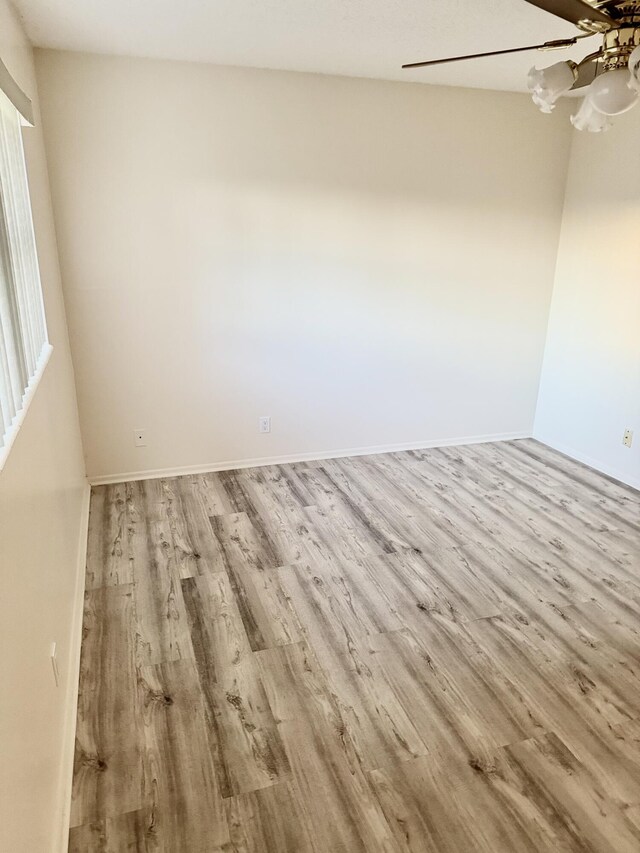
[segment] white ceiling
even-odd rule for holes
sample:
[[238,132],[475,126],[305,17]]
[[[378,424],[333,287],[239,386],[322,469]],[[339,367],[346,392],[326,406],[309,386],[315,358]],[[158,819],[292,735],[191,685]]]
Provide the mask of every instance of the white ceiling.
[[409,72],[400,70],[401,63],[451,55],[514,47],[576,34],[575,27],[521,0],[315,0],[93,0],[14,0],[35,46],[145,57],[178,59],[234,65],[521,91],[525,90],[526,72],[535,63],[542,67],[562,58],[577,58],[589,52],[590,38],[577,48],[552,54],[529,53],[483,59]]

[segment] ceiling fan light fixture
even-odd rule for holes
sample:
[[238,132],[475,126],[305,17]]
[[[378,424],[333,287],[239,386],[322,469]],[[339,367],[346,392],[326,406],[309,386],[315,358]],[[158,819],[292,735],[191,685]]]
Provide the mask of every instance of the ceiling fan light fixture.
[[542,112],[547,113],[552,112],[558,99],[569,91],[575,83],[577,75],[577,64],[571,61],[562,61],[544,69],[531,68],[528,75],[527,84],[533,100]]
[[598,111],[593,105],[589,96],[586,96],[582,102],[580,108],[577,113],[571,116],[571,123],[577,130],[595,133],[609,130],[612,124],[608,116]]
[[571,119],[574,128],[591,132],[607,131],[611,126],[611,117],[623,114],[632,109],[640,100],[640,0],[524,0],[528,3],[576,25],[583,32],[570,38],[550,40],[534,45],[469,54],[411,63],[402,68],[413,68],[520,53],[535,50],[547,51],[575,46],[581,39],[599,36],[599,46],[576,63],[571,61],[560,62],[543,69],[531,68],[526,82],[533,101],[543,113],[551,113],[560,97],[578,90],[586,90],[586,97]]
[[630,86],[630,75],[627,68],[617,68],[600,74],[590,85],[587,96],[596,110],[607,116],[614,116],[622,114],[634,107],[638,99],[639,92]]

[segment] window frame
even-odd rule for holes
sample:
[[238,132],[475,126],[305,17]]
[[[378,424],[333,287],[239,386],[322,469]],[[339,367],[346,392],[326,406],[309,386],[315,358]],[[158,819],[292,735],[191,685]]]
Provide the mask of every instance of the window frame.
[[[42,282],[40,271],[23,132],[25,126],[31,126],[31,114],[26,119],[13,98],[0,87],[0,108],[13,122],[14,110],[19,146],[14,146],[15,158],[7,168],[12,169],[10,187],[0,189],[0,263],[3,267],[0,282],[5,308],[14,318],[8,325],[9,335],[4,348],[5,355],[11,351],[21,353],[22,359],[8,369],[1,381],[7,381],[7,386],[1,392],[11,401],[9,411],[15,410],[8,424],[0,424],[0,430],[5,429],[0,436],[0,473],[3,469],[49,362],[53,348],[49,340]],[[8,204],[21,205],[21,219],[7,217]],[[35,343],[25,326],[37,324],[41,334]],[[28,228],[27,240],[11,239],[20,232],[20,226]],[[25,353],[30,349],[32,366],[27,363]],[[22,388],[22,394],[16,394],[16,388]]]

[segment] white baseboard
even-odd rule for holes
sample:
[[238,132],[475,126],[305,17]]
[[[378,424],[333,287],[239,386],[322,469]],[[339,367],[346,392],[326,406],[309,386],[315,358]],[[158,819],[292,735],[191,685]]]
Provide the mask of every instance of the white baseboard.
[[451,446],[512,440],[532,437],[530,432],[514,432],[452,438],[447,438],[395,444],[370,446],[324,451],[317,451],[279,456],[251,458],[160,469],[152,469],[108,475],[98,475],[89,478],[91,485],[101,485],[148,479],[171,477],[190,474],[205,473],[301,462],[354,456],[373,455],[406,450],[415,450]]
[[629,486],[640,491],[640,480],[611,466],[609,466],[570,447],[561,443],[546,438],[540,435],[534,435],[533,437],[542,444],[591,468],[621,483]]
[[85,583],[89,515],[91,488],[88,481],[83,495],[78,548],[71,631],[66,672],[67,676],[65,703],[65,712],[66,716],[63,735],[63,745],[59,784],[59,829],[53,841],[53,853],[65,853],[68,849],[68,839],[71,804],[77,709]]

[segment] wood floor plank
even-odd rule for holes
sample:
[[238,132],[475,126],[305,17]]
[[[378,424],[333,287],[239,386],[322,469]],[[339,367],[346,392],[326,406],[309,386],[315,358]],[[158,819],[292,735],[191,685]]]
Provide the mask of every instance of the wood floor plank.
[[624,656],[614,639],[605,640],[613,633],[606,631],[606,620],[602,620],[603,628],[588,618],[591,603],[573,605],[534,616],[527,625],[519,623],[513,626],[513,632],[533,646],[532,653],[543,657],[559,670],[568,695],[575,694],[576,698],[589,701],[600,716],[613,725],[634,719],[640,710],[640,673],[637,669],[638,647],[633,648]]
[[323,670],[311,648],[304,642],[261,653],[258,656],[270,702],[278,721],[294,720],[310,712],[301,707],[317,705],[315,713],[329,729],[338,729],[349,735],[360,764],[366,770],[381,766],[389,761],[404,760],[425,754],[427,750],[415,727],[381,672],[374,657],[370,655],[357,670],[352,667],[352,658],[344,659],[342,667],[339,656],[329,674]]
[[249,470],[220,472],[218,476],[228,498],[234,508],[234,513],[246,515],[254,526],[252,536],[256,539],[259,550],[263,556],[265,566],[276,567],[286,562],[286,556],[280,552],[272,527],[269,521],[274,502],[270,498],[264,506],[261,495],[256,488],[257,474]]
[[[558,834],[565,835],[567,845],[571,844],[575,850],[593,849],[615,853],[633,853],[640,848],[640,833],[625,820],[622,811],[609,797],[605,785],[587,770],[556,734],[550,733],[539,738],[529,740],[503,749],[498,760],[498,772],[492,781],[499,786],[503,785],[500,776],[513,788],[517,785],[520,793],[528,794],[530,799],[544,804],[546,811],[553,813]],[[491,769],[483,771],[490,779],[494,775]]]
[[370,772],[369,777],[389,823],[393,830],[399,849],[405,853],[467,853],[487,853],[491,851],[514,851],[532,853],[543,851],[558,853],[589,849],[566,846],[549,822],[544,810],[535,804],[525,795],[514,805],[495,795],[482,776],[464,764],[449,764],[445,774],[427,758],[418,759]]
[[314,500],[312,494],[307,488],[303,480],[292,465],[276,465],[254,469],[250,474],[254,487],[259,484],[263,495],[268,496],[269,502],[276,503],[289,513],[297,513],[303,508],[314,505]]
[[305,638],[327,670],[348,664],[350,668],[358,670],[362,665],[370,637],[382,631],[398,629],[401,624],[396,614],[390,611],[385,612],[383,599],[378,588],[373,582],[357,584],[367,576],[360,568],[361,563],[342,564],[340,574],[331,566],[323,566],[313,563],[302,563],[295,566],[277,570],[280,581],[297,614]]
[[134,581],[127,546],[126,519],[126,497],[124,484],[93,486],[92,491],[89,520],[87,550],[86,577],[85,589],[92,589],[107,585],[126,584]]
[[603,789],[555,735],[549,734],[500,749],[491,760],[474,768],[455,767],[446,775],[434,773],[432,765],[424,758],[369,773],[388,818],[405,850],[414,851],[502,850],[551,851],[631,851],[639,849],[637,831]]
[[140,700],[144,708],[144,739],[149,765],[149,786],[153,796],[154,832],[159,848],[165,853],[184,850],[190,853],[209,853],[229,843],[229,832],[223,802],[217,782],[197,670],[193,661],[179,660],[142,668],[139,681]]
[[630,507],[637,506],[638,494],[637,490],[595,470],[554,450],[535,440],[505,442],[504,452],[507,456],[513,449],[523,454],[535,463],[540,465],[549,470],[559,470],[563,475],[563,481],[566,486],[567,480],[573,481],[581,487],[587,493],[605,494],[621,504],[625,504]]
[[349,734],[343,722],[336,702],[327,696],[323,688],[322,675],[317,672],[308,651],[299,645],[263,651],[259,653],[261,667],[269,695],[279,722],[279,728],[291,763],[293,783],[298,794],[300,813],[309,832],[314,850],[343,852],[376,850],[386,853],[398,850],[388,825],[360,765]]
[[425,554],[417,548],[397,554],[380,556],[376,561],[376,579],[390,605],[399,615],[400,619],[415,611],[422,613],[438,613],[455,621],[464,621],[496,615],[500,612],[499,602],[487,596],[484,579],[478,579],[466,566],[455,549],[446,549]]
[[395,528],[393,518],[388,518],[367,501],[353,499],[342,478],[333,475],[332,471],[322,467],[314,472],[315,479],[319,486],[317,493],[318,513],[327,518],[332,529],[344,530],[349,537],[359,542],[364,552],[375,553],[393,553],[397,550],[398,542],[402,545],[406,544],[402,535]]
[[[209,520],[211,503],[194,484],[186,478],[179,477],[161,481],[162,494],[173,542],[177,570],[180,578],[190,577],[204,573],[224,570],[224,560],[221,547],[212,530]],[[214,509],[220,508],[214,505]]]
[[518,692],[495,664],[474,642],[465,627],[435,615],[423,620],[419,629],[394,632],[374,638],[375,653],[380,666],[412,720],[434,763],[446,770],[450,756],[470,764],[481,762],[498,747],[523,740],[544,730],[542,720],[524,705]]
[[133,576],[137,634],[137,653],[140,666],[193,657],[190,638],[169,522],[165,514],[164,499],[161,480],[127,483],[128,544]]
[[595,550],[582,541],[570,540],[559,534],[551,539],[544,537],[530,537],[515,545],[530,561],[538,558],[542,564],[565,567],[582,576],[582,582],[596,584],[596,589],[581,594],[587,597],[608,597],[603,585],[610,591],[618,590],[626,594],[637,596],[639,583],[637,568],[638,564],[638,549],[619,548],[615,553],[610,549],[606,552],[602,550]]
[[304,484],[290,466],[268,466],[243,473],[244,496],[251,496],[248,515],[257,531],[262,531],[262,546],[268,562],[274,567],[296,562],[302,558],[302,545],[298,531],[306,522],[305,509],[312,505],[312,498]]
[[86,591],[85,598],[82,653],[81,657],[71,821],[71,827],[138,810],[148,802],[146,758],[143,737],[143,716],[137,693],[136,647],[136,625],[133,586],[120,584]]
[[375,851],[381,853],[396,853],[398,848],[381,808],[357,759],[356,753],[347,733],[329,732],[297,720],[281,723],[281,732],[290,760],[294,782],[300,797],[300,816],[308,829],[316,852],[330,850],[339,853],[355,853],[359,851]]
[[428,749],[415,724],[414,720],[403,706],[372,655],[357,671],[349,667],[350,660],[346,662],[344,667],[334,668],[329,679],[330,688],[336,697],[341,716],[361,766],[365,771],[380,767],[390,762],[407,760],[427,753]]
[[627,568],[597,556],[581,546],[568,547],[559,537],[550,542],[542,542],[533,536],[520,542],[500,542],[485,551],[478,549],[473,553],[462,547],[458,549],[470,563],[475,564],[484,557],[481,570],[486,571],[487,562],[491,562],[496,568],[491,572],[492,582],[506,601],[509,597],[509,588],[514,589],[513,581],[517,581],[521,594],[525,589],[538,601],[552,602],[561,607],[576,601],[585,601],[595,598],[608,600],[611,604],[633,614],[633,598],[638,596],[638,590],[627,581]]
[[519,487],[523,495],[530,494],[549,502],[549,505],[568,511],[568,515],[576,517],[588,525],[592,524],[597,516],[600,524],[627,527],[640,534],[640,519],[628,500],[620,496],[614,497],[600,490],[586,489],[568,473],[549,465],[542,464],[518,449],[519,442],[506,442],[499,452],[492,444],[474,452],[474,448],[460,448],[463,460],[474,459],[474,472],[486,468],[487,457],[491,460],[492,471],[499,470],[504,478],[504,488]]
[[202,695],[222,797],[254,791],[289,779],[290,768],[260,676],[227,575],[216,574],[182,581],[188,612]]
[[[392,458],[380,457],[368,463],[382,475],[392,491],[399,489],[412,506],[412,523],[415,527],[418,541],[413,543],[424,552],[429,550],[428,545],[430,540],[438,550],[454,547],[462,542],[490,545],[499,529],[500,520],[490,516],[481,502],[467,496],[441,472],[429,465],[421,457],[417,465],[410,452],[406,454],[388,454]],[[524,535],[517,527],[515,533],[519,536]]]
[[212,517],[210,521],[224,554],[225,566],[240,612],[251,647],[254,651],[283,643],[298,641],[300,632],[296,616],[285,591],[281,587],[279,579],[256,533],[254,525],[245,513],[237,513],[226,517]]
[[640,849],[640,494],[530,439],[281,465],[96,487],[91,506],[70,848],[73,853],[358,853],[630,853]]
[[595,642],[598,648],[605,648],[605,654],[614,654],[619,666],[624,667],[635,679],[639,674],[637,662],[640,658],[640,625],[636,619],[622,620],[608,610],[605,602],[590,599],[586,601],[574,601],[571,606],[563,611],[564,615],[578,624],[576,630],[588,635],[590,639],[584,641],[591,643]]
[[232,514],[235,510],[221,481],[218,473],[210,472],[183,477],[193,491],[200,499],[208,516]]
[[278,853],[315,853],[305,822],[301,821],[301,806],[295,789],[289,783],[282,783],[272,787],[232,797],[225,801],[230,832],[234,853],[264,853],[264,851],[278,851]]
[[[566,672],[554,665],[553,659],[546,659],[542,651],[529,644],[509,618],[501,617],[497,619],[480,620],[468,627],[474,638],[490,657],[500,662],[501,669],[516,687],[522,699],[522,705],[534,719],[539,720],[544,730],[555,732],[584,765],[590,768],[605,785],[610,797],[620,804],[627,804],[638,801],[640,794],[640,766],[632,755],[626,753],[621,743],[612,733],[611,723],[603,717],[597,703],[592,702],[590,684],[578,670],[572,678],[567,678]],[[584,690],[576,689],[576,682],[584,684]]]
[[318,562],[331,561],[347,561],[355,559],[363,559],[382,552],[367,534],[363,536],[348,518],[344,518],[332,510],[319,507],[311,507],[304,510],[305,517],[304,524],[298,529],[303,549],[303,558]]
[[160,853],[159,840],[157,836],[153,809],[147,808],[136,811],[120,814],[115,817],[72,828],[69,837],[69,853]]

